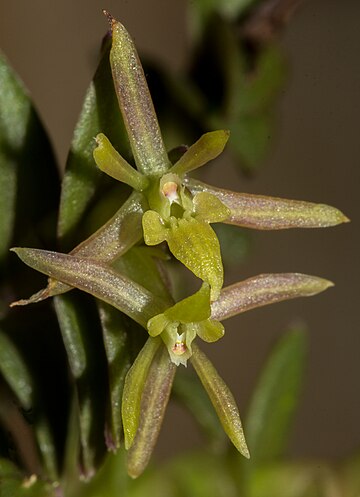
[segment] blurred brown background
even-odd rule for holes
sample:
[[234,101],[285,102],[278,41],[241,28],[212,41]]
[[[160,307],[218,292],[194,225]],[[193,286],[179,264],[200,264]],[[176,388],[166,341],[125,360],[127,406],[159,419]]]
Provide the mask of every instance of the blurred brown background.
[[[326,230],[318,230],[254,233],[252,253],[248,261],[227,279],[231,282],[263,272],[296,271],[323,276],[336,282],[336,287],[317,297],[289,302],[251,312],[227,322],[227,333],[223,340],[208,350],[216,365],[233,390],[242,411],[245,407],[259,370],[272,344],[293,321],[300,318],[309,326],[310,351],[302,401],[291,440],[291,453],[300,456],[341,457],[360,447],[360,337],[358,304],[360,274],[358,261],[359,249],[359,229],[360,143],[359,139],[360,91],[360,2],[356,0],[314,0],[306,3],[297,13],[288,27],[282,41],[290,66],[290,79],[279,104],[278,127],[274,134],[272,151],[256,178],[243,178],[232,166],[228,157],[222,164],[220,178],[216,178],[216,168],[212,168],[210,182],[244,191],[322,202],[337,206],[352,219],[352,224]],[[60,163],[64,164],[68,146],[86,88],[93,72],[99,42],[108,26],[100,10],[105,7],[127,26],[141,52],[156,58],[176,72],[185,60],[187,47],[186,0],[80,0],[44,1],[0,0],[0,46],[29,89],[52,138]],[[202,443],[194,431],[190,417],[182,409],[171,407],[161,436],[159,453],[169,446],[170,436],[177,451]]]

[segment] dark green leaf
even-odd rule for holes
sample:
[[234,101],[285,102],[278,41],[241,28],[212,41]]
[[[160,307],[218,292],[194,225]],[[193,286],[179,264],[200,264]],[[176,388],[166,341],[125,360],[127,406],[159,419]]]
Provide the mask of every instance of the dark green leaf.
[[39,224],[57,205],[59,190],[58,174],[53,153],[49,142],[43,127],[27,93],[22,84],[7,63],[4,57],[0,53],[0,206],[1,217],[0,230],[0,265],[8,255],[8,250],[13,242],[23,240],[28,237],[37,244],[41,228]]
[[54,443],[48,422],[41,410],[42,406],[38,404],[34,381],[28,367],[18,350],[6,334],[0,331],[0,371],[7,382],[18,399],[22,407],[26,410],[33,410],[35,407],[35,418],[34,431],[45,469],[51,478],[56,478],[57,472],[57,464]]
[[114,146],[126,159],[129,155],[126,135],[113,84],[109,61],[110,44],[109,39],[103,51],[99,66],[86,94],[82,110],[75,129],[62,186],[58,231],[64,249],[69,250],[73,248],[72,243],[80,222],[86,210],[92,201],[99,188],[104,184],[106,177],[96,166],[92,155],[95,145],[94,137],[101,132],[107,136]]
[[104,440],[103,436],[105,420],[104,405],[105,399],[104,392],[105,372],[104,374],[105,362],[97,327],[95,325],[97,317],[94,302],[82,295],[74,293],[67,295],[54,297],[55,307],[64,343],[67,352],[70,368],[76,384],[81,446],[82,450],[82,466],[85,477],[90,477],[94,474],[96,458],[104,449]]
[[110,421],[107,436],[107,445],[109,449],[115,450],[119,449],[122,436],[122,426],[121,403],[126,375],[131,365],[132,356],[131,337],[131,333],[139,333],[139,330],[134,329],[134,325],[131,327],[125,316],[113,307],[99,300],[97,303],[99,311],[108,366],[109,385],[110,395]]

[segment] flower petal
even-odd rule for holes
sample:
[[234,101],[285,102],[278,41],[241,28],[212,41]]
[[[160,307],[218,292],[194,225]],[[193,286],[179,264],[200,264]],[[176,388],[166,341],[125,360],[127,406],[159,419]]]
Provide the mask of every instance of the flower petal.
[[118,181],[125,183],[138,191],[144,190],[148,185],[147,178],[136,170],[117,152],[108,139],[102,132],[96,136],[97,147],[96,147],[93,152],[94,159],[99,169]]
[[210,226],[204,222],[200,222],[194,218],[175,220],[173,221],[166,238],[170,250],[174,256],[198,277],[211,285],[211,300],[216,300],[218,296],[223,283],[223,268],[221,259],[220,246],[216,235]]
[[147,210],[144,214],[142,218],[142,222],[144,237],[145,244],[151,246],[156,245],[162,242],[166,239],[167,235],[168,229],[164,226],[160,216],[157,212],[152,210]]
[[200,338],[206,342],[211,343],[216,341],[223,337],[225,332],[223,325],[219,321],[208,319],[200,323],[197,323],[197,334]]
[[329,205],[257,195],[232,192],[232,191],[217,188],[193,179],[185,179],[186,185],[194,195],[199,192],[208,192],[218,197],[231,211],[230,217],[224,222],[244,227],[262,230],[270,230],[294,228],[316,228],[334,226],[346,222],[350,220],[339,210]]
[[228,140],[230,133],[228,130],[216,130],[218,131],[208,132],[201,136],[199,140],[188,149],[171,169],[171,171],[181,176],[189,172],[202,166],[222,153],[223,150]]
[[193,203],[195,218],[200,221],[204,221],[210,223],[224,222],[231,214],[230,209],[223,204],[215,195],[210,194],[206,192],[200,192],[195,195],[193,199]]
[[280,273],[276,274],[262,274],[224,288],[221,292],[219,299],[212,303],[212,318],[222,321],[238,314],[254,308],[298,297],[303,297],[312,296],[325,290],[333,285],[333,283],[325,279],[298,273]]

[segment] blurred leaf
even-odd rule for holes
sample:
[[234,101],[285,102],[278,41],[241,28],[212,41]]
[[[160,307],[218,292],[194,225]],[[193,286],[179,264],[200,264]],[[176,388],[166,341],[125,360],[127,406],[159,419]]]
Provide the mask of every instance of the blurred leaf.
[[132,446],[140,421],[140,408],[143,391],[150,367],[157,351],[161,343],[160,339],[150,337],[147,341],[135,360],[126,377],[125,382],[122,400],[122,417],[124,429],[125,444],[125,448],[128,449]]
[[4,378],[7,382],[18,399],[22,408],[26,411],[34,411],[34,431],[36,439],[42,458],[45,470],[50,478],[56,478],[57,474],[57,465],[55,448],[53,439],[48,422],[43,411],[43,406],[39,403],[35,385],[28,366],[15,346],[5,333],[0,331],[0,371]]
[[15,346],[5,333],[1,331],[0,334],[0,369],[1,373],[19,400],[22,406],[25,410],[29,410],[32,407],[34,399],[33,385],[33,381],[29,371],[24,361]]
[[88,88],[81,113],[75,129],[62,186],[59,220],[58,225],[58,234],[62,242],[63,249],[70,250],[76,238],[76,231],[85,212],[100,188],[110,180],[96,167],[93,157],[93,150],[95,146],[94,137],[101,132],[107,136],[115,148],[127,159],[129,156],[128,143],[113,84],[109,62],[110,40],[106,40],[100,63],[93,80]]
[[279,342],[272,352],[263,370],[255,388],[248,410],[245,424],[248,442],[252,453],[252,458],[248,467],[253,470],[263,463],[271,461],[282,455],[287,443],[290,426],[298,403],[305,359],[306,343],[306,335],[302,330],[296,329],[287,333]]
[[182,367],[177,373],[174,381],[173,392],[178,400],[192,413],[197,423],[202,430],[211,446],[216,450],[224,447],[225,435],[218,418],[208,396],[205,391],[197,375],[192,372],[185,370]]
[[129,475],[133,478],[140,476],[147,466],[158,437],[169,398],[176,369],[176,367],[171,361],[166,348],[163,345],[157,352],[150,367],[142,394],[139,426],[133,443],[128,453],[127,466]]
[[240,193],[211,186],[194,179],[186,179],[185,183],[193,195],[199,192],[204,191],[216,196],[231,210],[231,216],[223,222],[249,228],[267,230],[297,228],[317,228],[333,226],[350,221],[341,211],[336,208],[328,205],[296,200],[292,200],[268,196]]
[[204,387],[211,401],[225,432],[239,452],[248,459],[250,456],[246,443],[238,410],[235,400],[231,392],[210,361],[202,351],[193,343],[193,354],[190,360]]
[[208,452],[194,452],[177,458],[166,467],[166,472],[170,474],[171,480],[175,488],[177,489],[176,496],[207,497],[239,497],[239,493],[234,481],[231,476],[229,462],[226,457],[213,455]]
[[249,254],[251,249],[251,242],[250,233],[231,225],[220,223],[214,224],[213,228],[220,242],[221,251],[223,263],[231,269],[237,265],[245,261]]
[[299,297],[307,297],[315,295],[333,286],[333,283],[325,279],[314,276],[306,275],[299,273],[279,273],[275,274],[264,274],[249,278],[245,280],[223,288],[217,301],[212,303],[212,318],[222,321],[243,312],[259,307]]
[[319,476],[319,464],[291,464],[283,463],[276,465],[267,465],[264,467],[258,468],[254,477],[251,488],[246,495],[249,497],[285,497],[328,497],[340,495],[339,493],[323,493]]
[[67,353],[71,372],[76,382],[76,386],[82,455],[83,472],[86,478],[93,476],[96,466],[96,460],[104,450],[105,446],[103,435],[104,431],[105,419],[104,405],[105,401],[104,389],[105,375],[105,362],[96,328],[97,312],[93,302],[83,295],[73,294],[58,296],[54,298],[55,307],[64,343]]
[[133,319],[145,328],[148,320],[155,314],[162,312],[167,306],[166,302],[131,280],[122,275],[103,263],[90,259],[37,249],[16,248],[12,250],[29,266],[51,277],[87,292],[120,310]]
[[265,111],[274,104],[279,91],[284,86],[286,75],[286,68],[283,54],[277,45],[273,44],[263,47],[256,58],[253,72],[248,75],[246,85],[238,96],[237,109],[242,115],[246,114],[258,114]]
[[240,117],[240,116],[229,125],[233,138],[229,140],[229,146],[236,157],[238,158],[245,169],[250,171],[258,167],[261,162],[264,158],[271,139],[273,123],[271,117],[267,114],[255,115]]
[[7,257],[9,248],[15,240],[19,241],[29,237],[33,243],[38,241],[41,229],[40,224],[46,215],[56,208],[59,192],[58,175],[52,149],[43,127],[27,93],[22,84],[8,64],[4,57],[0,53],[0,207],[2,215],[0,225],[0,264],[2,265]]

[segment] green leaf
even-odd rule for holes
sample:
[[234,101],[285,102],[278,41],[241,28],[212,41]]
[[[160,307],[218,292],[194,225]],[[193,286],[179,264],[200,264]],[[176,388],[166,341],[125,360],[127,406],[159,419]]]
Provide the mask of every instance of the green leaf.
[[102,263],[94,260],[44,250],[34,249],[17,248],[12,250],[29,266],[45,274],[86,292],[112,305],[133,319],[145,328],[148,320],[155,314],[162,312],[167,307],[167,303],[144,288]]
[[0,369],[1,373],[19,400],[24,409],[28,410],[32,407],[34,399],[33,385],[33,381],[29,371],[23,359],[15,346],[5,333],[0,332]]
[[204,387],[212,403],[226,434],[240,453],[248,459],[250,456],[246,443],[238,410],[235,400],[231,392],[210,361],[202,351],[193,343],[193,353],[190,360]]
[[286,74],[284,57],[279,47],[275,43],[262,48],[256,59],[253,73],[249,76],[247,84],[239,95],[239,105],[238,109],[241,114],[258,114],[269,108],[274,102],[280,89],[284,86]]
[[282,455],[287,443],[289,430],[298,402],[305,362],[306,336],[302,330],[295,329],[285,335],[273,350],[262,371],[256,386],[249,406],[245,424],[248,443],[254,458],[250,462],[252,469],[265,462],[269,462]]
[[299,273],[278,273],[276,274],[264,274],[253,277],[227,287],[223,289],[218,300],[212,303],[212,318],[221,321],[229,318],[243,312],[259,307],[299,297],[307,297],[315,295],[333,286],[333,283],[325,279],[314,276],[306,275]]
[[115,89],[125,124],[135,162],[139,171],[147,176],[161,175],[171,166],[164,146],[156,116],[144,73],[135,47],[128,33],[122,24],[108,15],[112,31],[113,38],[110,59]]
[[107,437],[107,444],[109,449],[116,450],[120,447],[122,435],[122,426],[121,403],[126,375],[131,365],[131,333],[139,332],[127,323],[125,316],[113,307],[101,301],[97,301],[102,329],[108,367],[110,398],[110,404],[111,420]]
[[248,228],[267,230],[295,228],[317,228],[333,226],[350,221],[347,217],[337,209],[331,206],[309,202],[257,195],[233,192],[228,190],[221,189],[202,183],[197,180],[187,179],[186,185],[193,194],[203,191],[211,193],[221,200],[221,202],[229,208],[231,212],[230,217],[224,222]]
[[127,466],[129,475],[133,478],[140,476],[147,466],[158,437],[169,398],[176,369],[175,365],[171,362],[166,348],[162,346],[154,358],[150,367],[142,394],[139,426],[133,444],[128,453],[128,457]]
[[202,135],[200,139],[188,149],[170,170],[171,172],[181,176],[204,165],[205,164],[214,159],[221,154],[228,140],[230,134],[228,130],[219,130],[217,131],[209,132]]
[[138,191],[144,190],[148,185],[148,181],[142,174],[137,171],[117,152],[108,139],[103,133],[99,133],[96,138],[97,147],[95,148],[93,153],[94,159],[99,169],[118,181],[125,183]]
[[0,371],[4,378],[7,382],[18,399],[22,407],[26,410],[35,410],[35,415],[34,430],[36,439],[42,458],[45,470],[50,478],[57,478],[57,465],[55,448],[54,443],[48,422],[42,411],[43,406],[39,403],[34,381],[28,367],[20,353],[12,342],[3,331],[0,331]]
[[268,111],[262,114],[256,115],[239,116],[228,125],[231,130],[233,138],[229,140],[229,146],[234,154],[240,161],[245,170],[250,171],[254,171],[261,163],[264,159],[268,149],[273,132],[272,130],[273,126],[272,117]]
[[56,208],[59,192],[59,183],[57,170],[53,153],[47,136],[27,92],[3,56],[0,53],[0,204],[1,219],[0,228],[0,265],[2,266],[8,255],[8,250],[12,243],[29,237],[37,242],[40,235],[40,223],[48,213]]
[[[86,300],[83,295],[73,294],[58,296],[54,298],[55,308],[68,358],[70,369],[75,381],[80,432],[80,438],[82,453],[82,467],[86,478],[93,475],[95,471],[96,458],[104,447],[103,439],[104,423],[104,389],[101,381],[104,364],[104,358],[96,338],[96,334],[94,328],[94,321],[96,317],[96,310],[93,303]],[[89,331],[93,328],[92,333]]]
[[80,223],[86,210],[94,198],[98,190],[104,183],[106,176],[97,169],[93,157],[93,150],[95,146],[94,137],[101,132],[105,134],[117,150],[126,158],[128,157],[127,149],[128,147],[124,127],[112,81],[109,59],[110,46],[108,42],[104,49],[99,66],[86,94],[82,110],[75,128],[62,186],[59,218],[58,225],[58,233],[64,249],[70,250]]
[[122,417],[124,429],[125,444],[125,448],[128,449],[132,446],[140,421],[140,408],[143,391],[150,367],[157,351],[161,343],[159,339],[150,337],[147,341],[135,360],[126,377],[125,382],[122,400]]

